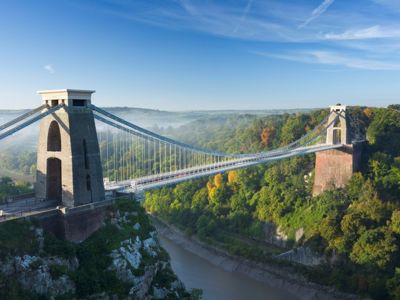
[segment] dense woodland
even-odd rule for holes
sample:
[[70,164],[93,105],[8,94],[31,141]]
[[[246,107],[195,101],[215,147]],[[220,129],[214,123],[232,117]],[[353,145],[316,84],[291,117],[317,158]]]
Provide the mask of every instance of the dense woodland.
[[[310,155],[218,175],[205,179],[182,183],[175,186],[152,191],[147,193],[144,205],[148,211],[181,228],[189,235],[194,235],[206,242],[226,249],[234,254],[269,263],[283,264],[272,257],[282,249],[264,244],[264,223],[274,223],[289,239],[288,247],[304,245],[325,256],[329,262],[322,266],[311,268],[291,266],[312,280],[324,284],[336,286],[339,290],[371,296],[376,299],[400,299],[400,113],[398,105],[388,108],[352,108],[352,116],[366,132],[369,142],[365,145],[362,160],[362,168],[344,188],[330,190],[316,197],[311,196],[315,155]],[[200,122],[195,124],[197,130],[193,133],[193,124],[181,128],[172,134],[182,140],[209,148],[230,152],[247,152],[269,149],[289,143],[312,129],[329,112],[322,110],[307,114],[281,115],[243,121],[246,117],[205,124]],[[296,242],[295,234],[301,227],[304,232],[302,238]]]
[[7,149],[0,152],[0,169],[4,169],[18,172],[22,174],[30,175],[34,175],[36,171],[36,152],[31,150],[26,149],[23,145],[19,145],[19,147],[11,147]]
[[31,184],[28,183],[20,180],[15,181],[9,177],[3,177],[1,178],[0,179],[0,204],[6,203],[7,199],[11,197],[23,194],[31,193],[32,192],[32,188]]

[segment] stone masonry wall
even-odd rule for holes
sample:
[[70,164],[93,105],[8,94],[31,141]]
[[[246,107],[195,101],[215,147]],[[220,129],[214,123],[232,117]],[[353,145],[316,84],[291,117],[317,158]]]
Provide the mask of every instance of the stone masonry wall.
[[347,146],[340,149],[336,149],[319,152],[316,155],[315,175],[313,191],[314,196],[321,194],[322,192],[331,188],[337,188],[344,187],[346,183],[350,180],[358,164],[356,161],[360,155],[354,153],[355,149],[351,146]]

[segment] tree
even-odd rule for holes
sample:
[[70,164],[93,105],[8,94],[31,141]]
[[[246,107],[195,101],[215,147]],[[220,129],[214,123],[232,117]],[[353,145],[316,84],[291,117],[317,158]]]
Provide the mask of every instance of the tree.
[[13,182],[12,178],[8,177],[2,177],[0,183],[0,185],[8,186],[13,185]]
[[391,228],[394,233],[400,234],[400,209],[393,211],[391,219]]
[[261,143],[262,145],[267,147],[270,146],[271,142],[271,140],[273,137],[275,133],[275,129],[273,128],[266,127],[265,129],[264,127],[260,135]]
[[388,109],[395,110],[399,110],[400,112],[400,105],[398,104],[391,104],[393,105],[388,105]]
[[193,288],[192,290],[191,288],[190,295],[190,300],[199,300],[203,299],[203,291],[201,289]]
[[204,238],[205,237],[214,233],[216,229],[216,225],[214,220],[213,220],[209,217],[205,215],[201,215],[203,216],[200,216],[196,223],[196,230],[200,237]]
[[[343,235],[343,240],[339,244],[343,251],[349,252],[353,244],[356,242],[360,235],[362,235],[367,229],[366,221],[359,212],[352,212],[354,213],[349,213],[343,216],[340,224]],[[339,242],[338,240],[334,243]]]
[[390,230],[386,226],[381,228],[373,229],[365,231],[357,241],[354,245],[352,250],[350,254],[350,259],[358,264],[362,264],[383,269],[387,268],[391,262],[393,256],[396,251],[398,251],[398,247],[396,244],[396,240]]
[[400,152],[400,143],[397,142],[400,140],[400,112],[396,110],[382,109],[378,109],[367,131],[369,142],[378,150],[390,154],[394,156],[399,156]]
[[319,231],[322,237],[327,241],[333,241],[336,237],[340,235],[340,232],[337,219],[333,216],[329,216],[325,218],[324,218],[321,223],[319,227]]
[[393,277],[387,281],[387,289],[394,300],[395,299],[400,299],[400,267],[398,267],[395,269],[395,273],[394,277]]
[[351,179],[347,184],[346,186],[346,190],[351,199],[357,199],[359,196],[362,190],[362,188],[365,183],[365,181],[362,174],[358,172],[354,174],[353,175]]
[[376,191],[371,181],[369,179],[363,186],[361,194],[358,200],[353,203],[351,207],[351,211],[360,213],[364,219],[369,220],[378,224],[383,224],[386,220],[390,218],[390,211],[385,203],[384,203],[379,199]]
[[238,176],[238,171],[236,170],[232,170],[228,172],[228,182],[229,184],[233,184],[237,182]]
[[214,176],[214,184],[216,188],[222,187],[221,186],[223,182],[223,178],[222,174],[218,174]]
[[371,119],[373,116],[374,110],[372,108],[368,107],[363,110],[363,114],[369,119]]
[[199,190],[195,192],[195,193],[192,200],[191,207],[193,209],[197,209],[201,210],[205,209],[208,204],[208,197],[207,188],[203,188]]
[[281,137],[281,143],[285,145],[290,143],[299,138],[305,133],[305,128],[310,117],[304,114],[299,114],[289,117],[282,128]]

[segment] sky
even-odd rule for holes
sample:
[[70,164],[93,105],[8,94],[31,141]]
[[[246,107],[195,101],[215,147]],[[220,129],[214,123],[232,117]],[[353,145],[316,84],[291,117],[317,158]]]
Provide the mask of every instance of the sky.
[[1,0],[0,5],[0,109],[30,108],[38,106],[41,102],[36,90],[65,88],[94,89],[93,103],[100,106],[124,106],[168,110],[260,109],[326,107],[333,104],[383,106],[400,102],[400,0],[395,0],[188,0]]

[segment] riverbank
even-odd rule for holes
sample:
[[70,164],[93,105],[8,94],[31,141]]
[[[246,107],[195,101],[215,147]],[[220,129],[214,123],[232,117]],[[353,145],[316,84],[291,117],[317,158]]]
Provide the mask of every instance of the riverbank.
[[361,299],[357,296],[341,293],[332,288],[319,285],[308,281],[303,277],[292,272],[286,268],[282,268],[264,264],[256,263],[243,258],[231,255],[225,251],[215,247],[208,245],[194,237],[188,237],[180,230],[174,226],[168,224],[153,216],[151,216],[154,225],[157,229],[159,235],[175,243],[190,252],[229,272],[237,272],[261,282],[263,282],[273,287],[287,291],[300,299],[329,299]]

